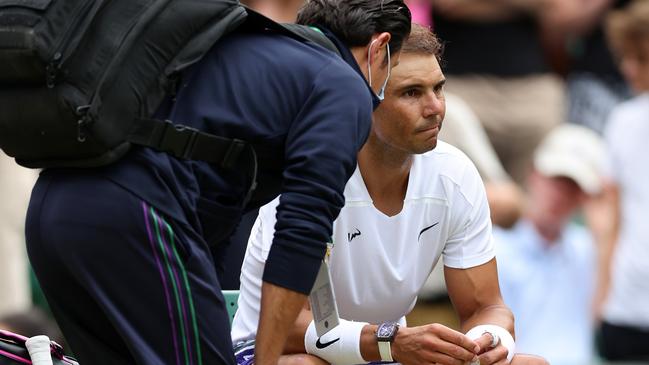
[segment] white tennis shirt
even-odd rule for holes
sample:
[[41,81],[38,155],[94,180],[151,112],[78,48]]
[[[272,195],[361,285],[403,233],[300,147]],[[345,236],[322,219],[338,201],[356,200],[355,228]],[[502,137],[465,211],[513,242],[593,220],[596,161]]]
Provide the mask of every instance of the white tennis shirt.
[[[358,168],[347,184],[344,193],[346,202],[333,226],[333,247],[330,259],[330,269],[340,317],[349,320],[377,323],[388,321],[405,321],[405,316],[415,305],[418,293],[440,257],[447,267],[465,269],[483,264],[495,257],[492,237],[490,216],[483,184],[473,163],[460,150],[440,141],[435,150],[414,157],[402,211],[394,216],[387,216],[375,208]],[[274,232],[277,199],[262,208],[252,229],[242,269],[239,308],[233,322],[232,337],[234,343],[254,338],[258,323],[263,267],[269,252]]]
[[611,277],[611,285],[604,309],[603,319],[612,324],[649,330],[649,226],[646,221],[649,214],[649,145],[646,140],[649,135],[649,124],[646,119],[649,114],[649,93],[644,93],[628,101],[622,103],[612,111],[604,134],[609,148],[611,176],[620,188],[621,219],[618,241],[612,258]]

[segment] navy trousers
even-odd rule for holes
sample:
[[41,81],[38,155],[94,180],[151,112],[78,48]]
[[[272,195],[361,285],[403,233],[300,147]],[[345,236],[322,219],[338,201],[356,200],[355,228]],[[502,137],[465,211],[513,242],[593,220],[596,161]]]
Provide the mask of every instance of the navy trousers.
[[146,202],[104,177],[47,171],[41,175],[33,191],[27,218],[26,231],[29,257],[48,301],[71,349],[82,365],[123,364],[168,365],[235,364],[231,343],[229,321],[215,268],[217,264],[208,246],[196,231],[188,224],[171,220]]

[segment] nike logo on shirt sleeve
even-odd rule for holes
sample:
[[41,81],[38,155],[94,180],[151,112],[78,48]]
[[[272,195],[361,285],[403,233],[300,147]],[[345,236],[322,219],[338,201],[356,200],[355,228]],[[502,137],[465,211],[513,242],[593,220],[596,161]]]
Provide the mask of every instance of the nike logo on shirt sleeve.
[[429,226],[422,229],[419,234],[418,239],[419,240],[422,234],[428,230],[434,227],[440,223],[438,222],[436,223],[435,223]]
[[324,343],[323,344],[320,340],[320,338],[318,338],[316,342],[316,347],[319,349],[323,349],[331,345],[340,340],[340,338],[335,338],[337,339]]

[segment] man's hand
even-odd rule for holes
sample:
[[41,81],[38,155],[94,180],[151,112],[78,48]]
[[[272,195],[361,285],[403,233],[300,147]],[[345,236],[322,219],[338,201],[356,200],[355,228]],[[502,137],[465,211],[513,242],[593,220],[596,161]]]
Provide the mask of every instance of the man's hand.
[[479,355],[480,365],[508,365],[507,359],[508,351],[498,340],[496,347],[491,347],[493,339],[492,334],[486,333],[474,341],[480,346]]
[[392,345],[392,353],[395,360],[404,365],[418,365],[429,364],[452,365],[461,365],[478,359],[477,355],[480,349],[480,346],[463,334],[440,324],[431,324],[427,325],[414,327],[404,327],[400,328]]

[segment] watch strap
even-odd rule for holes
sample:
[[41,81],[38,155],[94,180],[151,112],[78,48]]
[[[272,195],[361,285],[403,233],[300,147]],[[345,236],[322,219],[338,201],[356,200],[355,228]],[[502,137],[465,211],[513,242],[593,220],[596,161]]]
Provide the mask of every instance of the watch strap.
[[378,346],[381,359],[381,361],[386,362],[392,362],[394,361],[391,353],[391,342],[387,341],[378,341]]
[[377,333],[376,337],[380,355],[381,361],[386,362],[394,362],[393,357],[391,351],[391,344],[395,337],[399,329],[399,324],[395,322],[386,322],[380,324],[377,329]]

